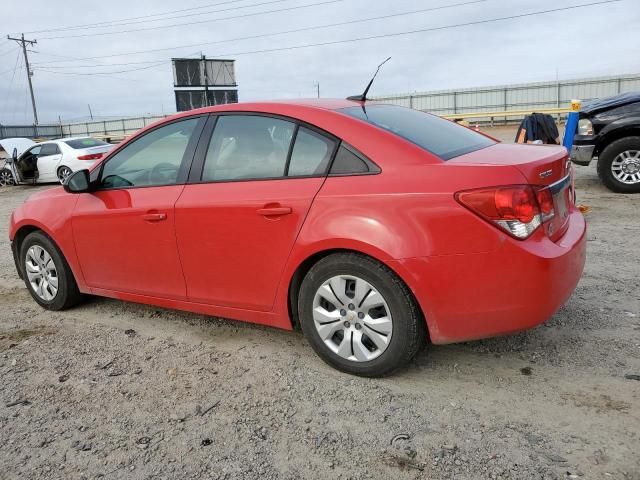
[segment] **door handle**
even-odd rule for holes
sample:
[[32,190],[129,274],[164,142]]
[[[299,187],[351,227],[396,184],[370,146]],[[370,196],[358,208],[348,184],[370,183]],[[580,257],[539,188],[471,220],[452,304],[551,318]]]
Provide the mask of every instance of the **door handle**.
[[156,222],[166,220],[167,216],[165,213],[148,213],[142,215],[142,219],[149,222]]
[[287,215],[292,213],[291,207],[267,207],[256,210],[258,214],[266,217],[279,216]]

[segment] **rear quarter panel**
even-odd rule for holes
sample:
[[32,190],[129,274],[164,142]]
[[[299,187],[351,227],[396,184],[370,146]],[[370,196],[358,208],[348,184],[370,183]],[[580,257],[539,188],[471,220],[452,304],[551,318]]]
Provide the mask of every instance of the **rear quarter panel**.
[[[510,240],[508,236],[459,205],[454,198],[454,192],[470,188],[505,183],[523,183],[522,173],[510,166],[458,166],[441,162],[437,164],[394,165],[387,161],[382,173],[375,175],[328,177],[315,199],[289,258],[280,287],[276,307],[279,313],[286,312],[289,286],[294,273],[304,261],[316,254],[332,250],[351,250],[368,255],[387,265],[401,277],[420,301],[415,277],[405,270],[400,259],[455,256],[494,251]],[[429,306],[420,304],[425,314],[430,311]],[[431,275],[438,276],[436,267]]]

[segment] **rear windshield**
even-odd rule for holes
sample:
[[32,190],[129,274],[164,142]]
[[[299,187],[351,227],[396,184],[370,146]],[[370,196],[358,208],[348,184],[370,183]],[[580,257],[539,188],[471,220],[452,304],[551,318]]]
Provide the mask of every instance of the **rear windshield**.
[[89,137],[83,138],[63,141],[69,146],[74,149],[83,149],[100,146],[109,145],[108,143]]
[[392,105],[367,105],[340,109],[341,112],[365,121],[397,135],[413,143],[434,154],[443,160],[446,160],[493,145],[494,141],[469,129],[439,117],[416,110]]

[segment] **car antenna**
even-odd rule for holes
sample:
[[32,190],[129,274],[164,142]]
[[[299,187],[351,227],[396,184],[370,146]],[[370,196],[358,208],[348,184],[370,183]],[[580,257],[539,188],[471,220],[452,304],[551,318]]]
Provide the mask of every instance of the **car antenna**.
[[382,66],[389,61],[393,57],[389,57],[379,65],[375,73],[367,86],[365,90],[361,95],[351,96],[347,98],[347,100],[365,102],[367,101],[367,95],[374,81]]

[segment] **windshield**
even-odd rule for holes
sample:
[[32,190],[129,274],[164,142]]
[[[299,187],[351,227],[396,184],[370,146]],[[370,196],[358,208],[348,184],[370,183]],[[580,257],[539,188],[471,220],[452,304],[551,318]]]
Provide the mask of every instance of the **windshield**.
[[469,129],[439,117],[420,111],[392,105],[355,106],[338,110],[343,113],[365,121],[397,135],[419,146],[442,159],[446,160],[493,145],[494,141]]
[[63,141],[69,146],[74,149],[83,149],[95,147],[100,146],[109,145],[108,143],[92,138],[89,137],[83,138]]

